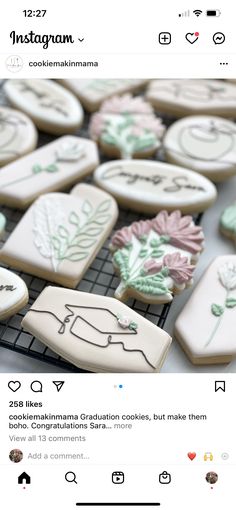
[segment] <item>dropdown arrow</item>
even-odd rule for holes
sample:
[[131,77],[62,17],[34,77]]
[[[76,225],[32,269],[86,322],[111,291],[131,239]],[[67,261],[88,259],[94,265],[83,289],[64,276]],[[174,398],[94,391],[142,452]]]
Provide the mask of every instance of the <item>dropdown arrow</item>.
[[82,42],[84,41],[84,38],[78,38],[79,41]]

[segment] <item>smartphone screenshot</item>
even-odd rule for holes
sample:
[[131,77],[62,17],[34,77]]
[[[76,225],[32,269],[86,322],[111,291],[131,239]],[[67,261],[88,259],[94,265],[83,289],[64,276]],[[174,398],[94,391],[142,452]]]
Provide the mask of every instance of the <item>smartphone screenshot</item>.
[[216,3],[173,2],[96,1],[56,3],[51,0],[18,0],[1,5],[0,29],[0,386],[1,408],[0,431],[0,487],[3,510],[40,510],[44,508],[94,510],[156,510],[235,509],[236,448],[235,443],[236,341],[236,66],[235,5],[228,1]]

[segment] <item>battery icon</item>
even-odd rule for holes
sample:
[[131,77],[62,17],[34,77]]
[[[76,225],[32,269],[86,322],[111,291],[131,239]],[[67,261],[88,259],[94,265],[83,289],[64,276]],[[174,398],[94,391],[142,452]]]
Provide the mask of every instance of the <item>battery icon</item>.
[[206,15],[210,17],[217,17],[221,15],[221,11],[218,9],[214,10],[208,10],[206,11]]

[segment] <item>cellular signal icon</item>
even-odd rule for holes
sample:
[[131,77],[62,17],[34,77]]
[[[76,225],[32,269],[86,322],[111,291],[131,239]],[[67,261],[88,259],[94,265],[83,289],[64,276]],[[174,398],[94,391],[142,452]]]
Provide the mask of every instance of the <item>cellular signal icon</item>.
[[188,10],[182,13],[179,13],[179,17],[190,17],[190,10]]
[[203,11],[198,9],[197,9],[192,12],[198,17],[202,14]]

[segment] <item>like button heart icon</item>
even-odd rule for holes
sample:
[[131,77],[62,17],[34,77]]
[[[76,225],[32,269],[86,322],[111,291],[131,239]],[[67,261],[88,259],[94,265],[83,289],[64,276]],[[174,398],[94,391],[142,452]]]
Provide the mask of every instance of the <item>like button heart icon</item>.
[[21,385],[20,381],[9,381],[8,386],[11,391],[15,392],[19,390],[21,386]]
[[192,461],[195,459],[196,455],[196,453],[194,452],[189,452],[188,454],[188,458]]
[[196,33],[187,33],[185,36],[186,40],[191,44],[193,44],[198,40],[199,36],[199,32],[194,32]]

